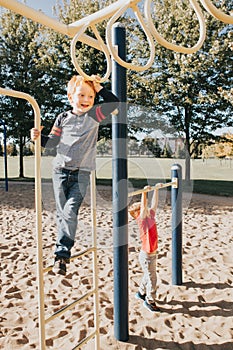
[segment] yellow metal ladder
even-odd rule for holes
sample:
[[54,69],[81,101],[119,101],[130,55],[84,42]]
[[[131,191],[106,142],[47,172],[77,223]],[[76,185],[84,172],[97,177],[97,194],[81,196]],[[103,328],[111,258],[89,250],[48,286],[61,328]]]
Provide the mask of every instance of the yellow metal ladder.
[[[85,301],[90,296],[94,296],[94,316],[95,330],[72,349],[72,350],[81,348],[82,346],[95,337],[95,350],[100,350],[99,327],[99,309],[98,286],[97,252],[96,218],[96,192],[95,171],[91,172],[90,178],[91,198],[92,235],[92,247],[72,257],[71,261],[77,258],[91,253],[93,258],[93,289],[69,305],[63,308],[46,319],[45,318],[44,289],[44,273],[45,273],[52,269],[52,266],[43,269],[42,225],[41,175],[41,143],[39,137],[35,142],[35,197],[36,219],[36,230],[37,252],[37,274],[39,301],[38,305],[39,315],[38,314],[39,322],[39,350],[46,350],[45,325],[55,318],[61,315],[66,311],[72,308],[78,303]],[[33,108],[34,114],[34,124],[36,128],[40,130],[40,109],[35,99],[28,94],[18,91],[2,88],[0,86],[0,94],[12,97],[24,99],[30,103]]]
[[42,244],[40,241],[43,239],[39,233],[38,242],[38,267],[39,294],[39,326],[40,346],[40,350],[46,350],[46,343],[45,328],[48,323],[58,317],[64,314],[68,310],[72,309],[76,305],[85,301],[88,297],[93,296],[94,300],[94,321],[95,327],[94,331],[85,338],[80,341],[72,350],[79,349],[84,345],[91,339],[95,338],[95,350],[100,350],[99,323],[99,308],[98,285],[97,251],[96,219],[96,194],[95,171],[92,171],[90,176],[91,202],[92,231],[92,247],[86,249],[70,258],[70,262],[85,255],[92,254],[92,262],[93,284],[93,288],[87,292],[79,298],[68,305],[62,308],[47,318],[45,318],[44,289],[44,282],[43,277],[44,273],[51,271],[53,267],[51,266],[43,268],[42,249]]

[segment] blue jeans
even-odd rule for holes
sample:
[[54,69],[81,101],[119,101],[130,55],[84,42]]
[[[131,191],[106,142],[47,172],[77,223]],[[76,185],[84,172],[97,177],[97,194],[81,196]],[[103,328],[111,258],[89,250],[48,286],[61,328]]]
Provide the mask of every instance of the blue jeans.
[[58,233],[57,238],[56,244],[55,255],[66,258],[70,258],[71,254],[71,249],[74,244],[75,236],[78,223],[78,212],[86,193],[87,187],[89,183],[90,179],[90,172],[79,170],[75,171],[71,171],[66,169],[55,169],[53,173],[53,186],[56,204],[57,224]]
[[150,303],[156,302],[155,301],[156,297],[157,283],[156,264],[156,254],[151,255],[141,250],[139,254],[139,261],[142,268],[143,274],[139,289],[139,292],[144,295],[146,294],[146,301]]

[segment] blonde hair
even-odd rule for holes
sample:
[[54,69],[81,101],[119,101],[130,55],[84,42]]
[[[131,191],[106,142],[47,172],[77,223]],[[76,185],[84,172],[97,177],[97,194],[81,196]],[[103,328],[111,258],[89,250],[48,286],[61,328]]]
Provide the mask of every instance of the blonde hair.
[[141,204],[140,202],[136,202],[132,204],[128,209],[130,215],[134,218],[136,218],[136,217],[135,213],[137,212],[138,214],[138,210],[139,212],[141,208]]
[[72,77],[68,83],[67,92],[68,95],[73,95],[75,92],[76,87],[81,85],[85,83],[90,86],[93,90],[94,94],[96,94],[96,93],[93,82],[94,81],[86,80],[84,77],[76,75]]

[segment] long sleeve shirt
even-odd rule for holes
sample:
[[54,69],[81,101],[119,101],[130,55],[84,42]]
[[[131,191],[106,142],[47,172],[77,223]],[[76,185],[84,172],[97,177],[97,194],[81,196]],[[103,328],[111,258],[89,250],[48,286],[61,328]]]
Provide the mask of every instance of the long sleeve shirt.
[[114,111],[118,107],[119,101],[117,97],[111,92],[104,88],[102,88],[98,94],[103,97],[104,102],[98,105],[94,105],[88,112],[78,116],[71,111],[61,113],[56,119],[49,136],[41,135],[41,145],[46,148],[57,148],[57,154],[54,160],[53,165],[54,168],[64,168],[70,170],[75,170],[79,169],[87,171],[91,171],[95,169],[96,147],[98,135],[99,123],[102,121]]

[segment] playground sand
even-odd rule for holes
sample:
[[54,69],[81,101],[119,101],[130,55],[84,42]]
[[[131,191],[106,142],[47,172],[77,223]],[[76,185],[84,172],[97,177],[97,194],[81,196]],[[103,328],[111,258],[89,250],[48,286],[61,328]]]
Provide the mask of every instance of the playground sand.
[[[160,195],[160,206],[158,212],[159,247],[157,264],[158,280],[157,300],[162,312],[151,313],[134,297],[142,275],[138,259],[140,244],[136,223],[129,219],[129,342],[118,342],[114,336],[113,293],[113,268],[111,188],[99,187],[97,191],[97,219],[99,282],[100,346],[102,350],[128,349],[211,350],[229,350],[233,348],[233,314],[232,310],[233,290],[232,238],[233,216],[233,198],[215,197],[203,195],[189,195],[184,197],[183,230],[183,286],[172,286],[171,245],[171,209],[164,193]],[[38,312],[34,195],[33,184],[10,184],[8,193],[0,189],[1,282],[0,348],[6,350],[19,350],[39,349]],[[92,283],[92,262],[88,256],[70,263],[66,277],[56,276],[51,272],[44,275],[46,317],[66,305],[81,297],[83,293],[89,290]],[[93,297],[88,299],[46,325],[46,349],[69,350],[93,330],[94,321],[93,314]],[[51,185],[47,184],[43,188],[43,254],[45,266],[52,264],[56,229],[54,218],[54,206]],[[80,223],[74,253],[91,245],[90,200],[87,196],[80,213]],[[95,342],[91,341],[82,348],[93,350]]]

